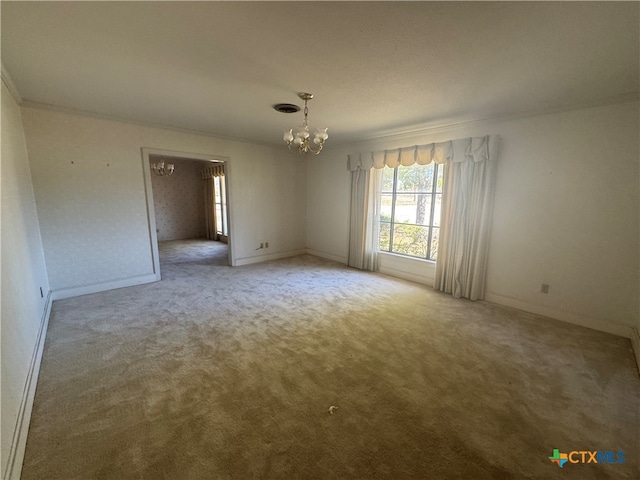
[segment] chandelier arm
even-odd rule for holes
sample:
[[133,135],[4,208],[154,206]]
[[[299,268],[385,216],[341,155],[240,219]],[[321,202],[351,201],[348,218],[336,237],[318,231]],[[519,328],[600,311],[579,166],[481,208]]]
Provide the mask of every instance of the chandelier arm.
[[308,142],[304,144],[304,149],[302,145],[301,146],[301,152],[299,153],[303,153],[310,152],[316,155],[318,155],[322,149],[322,144],[318,145],[317,149],[315,151],[311,146]]

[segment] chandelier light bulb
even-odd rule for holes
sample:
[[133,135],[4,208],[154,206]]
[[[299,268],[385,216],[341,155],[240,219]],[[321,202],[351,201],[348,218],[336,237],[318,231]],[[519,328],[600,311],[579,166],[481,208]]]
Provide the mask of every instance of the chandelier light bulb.
[[304,126],[300,127],[299,127],[296,132],[296,136],[302,138],[302,139],[306,139],[309,138],[310,134],[309,135],[308,127]]
[[327,131],[327,127],[320,127],[322,128],[317,128],[315,133],[315,137],[320,139],[323,141],[327,139],[328,137]]

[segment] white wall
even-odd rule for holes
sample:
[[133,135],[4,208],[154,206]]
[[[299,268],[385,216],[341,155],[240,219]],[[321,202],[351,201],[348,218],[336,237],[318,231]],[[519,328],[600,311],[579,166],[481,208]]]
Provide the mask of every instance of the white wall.
[[[45,265],[22,123],[20,108],[3,83],[1,97],[1,195],[1,299],[0,303],[1,343],[1,402],[2,406],[1,441],[2,474],[6,475],[7,463],[16,432],[17,422],[23,415],[21,409],[26,409],[25,417],[27,421],[30,413],[30,404],[25,398],[29,393],[29,374],[36,360],[34,356],[43,322],[46,321],[49,287]],[[22,431],[22,442],[26,441],[26,431]],[[16,459],[16,466],[21,465],[21,457]]]
[[[319,157],[308,161],[308,246],[311,251],[344,261],[347,255],[349,204],[349,173],[346,168],[347,153],[421,144],[468,136],[501,135],[501,151],[498,169],[487,285],[487,300],[622,334],[628,333],[628,327],[638,325],[639,259],[639,103],[632,102],[508,120],[489,121],[413,134],[397,136],[334,148],[328,145]],[[550,294],[539,293],[541,282],[550,284]],[[425,283],[429,283],[429,275],[425,274]]]
[[[148,281],[154,272],[145,194],[141,147],[227,157],[233,252],[239,264],[286,254],[305,249],[305,203],[306,180],[305,165],[284,149],[216,138],[209,136],[156,128],[37,108],[23,108],[23,118],[44,249],[52,290],[75,293],[90,285],[95,290]],[[267,241],[271,244],[269,249],[256,251],[258,244]]]
[[[204,164],[200,162],[179,160],[171,162],[176,166],[172,176],[163,176],[151,175],[157,235],[159,241],[177,240],[199,238],[206,237],[204,205],[204,191],[201,173]],[[153,158],[152,163],[157,162],[159,158]]]

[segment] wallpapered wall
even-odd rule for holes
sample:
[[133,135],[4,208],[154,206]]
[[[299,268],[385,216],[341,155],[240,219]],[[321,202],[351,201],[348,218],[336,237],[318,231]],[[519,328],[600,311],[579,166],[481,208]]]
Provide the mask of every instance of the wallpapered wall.
[[[200,174],[204,164],[197,161],[178,160],[173,162],[175,166],[175,172],[170,176],[157,176],[152,174],[152,185],[157,233],[159,241],[199,238],[205,237],[203,185]],[[151,157],[150,162],[156,162],[157,158]]]
[[[260,145],[187,132],[144,126],[32,107],[21,107],[42,240],[51,289],[62,294],[74,294],[80,289],[97,291],[155,280],[154,260],[150,236],[141,147],[177,152],[189,152],[228,159],[229,206],[232,219],[230,235],[232,261],[241,264],[295,254],[306,247],[306,160],[301,160],[299,155],[275,145]],[[267,242],[270,248],[255,251],[260,242]]]
[[[1,174],[0,188],[2,192],[1,213],[2,217],[1,244],[2,269],[0,274],[2,314],[2,331],[0,348],[2,352],[1,398],[2,410],[0,444],[1,471],[5,473],[5,478],[18,478],[6,470],[11,457],[10,450],[23,440],[27,430],[21,430],[20,437],[16,437],[16,426],[20,427],[19,418],[25,419],[28,426],[28,413],[23,417],[21,411],[21,402],[27,398],[23,396],[25,385],[29,383],[30,366],[38,343],[39,333],[47,307],[47,296],[49,285],[26,146],[20,108],[5,85],[3,72],[1,90]],[[33,394],[34,383],[28,393]],[[13,473],[20,468],[14,466]],[[42,288],[43,296],[39,295]]]

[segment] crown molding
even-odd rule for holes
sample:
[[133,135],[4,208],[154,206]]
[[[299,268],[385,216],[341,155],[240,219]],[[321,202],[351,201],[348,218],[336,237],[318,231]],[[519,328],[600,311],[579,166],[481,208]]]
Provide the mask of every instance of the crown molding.
[[546,115],[555,114],[603,106],[635,102],[640,101],[640,92],[630,92],[625,94],[595,99],[591,101],[556,107],[525,112],[518,112],[511,114],[490,116],[447,121],[431,122],[404,127],[382,130],[334,145],[347,146],[356,145],[366,142],[382,140],[399,140],[426,134],[431,134],[454,129],[474,126],[492,122],[512,121],[522,119]]
[[230,141],[266,147],[277,147],[278,144],[222,135],[206,131],[179,127],[175,126],[142,121],[90,111],[83,110],[24,99],[20,105],[24,107],[51,111],[73,115],[77,115],[104,120],[133,125],[144,127],[168,130],[184,133],[204,136],[226,141]]
[[[600,98],[585,102],[557,107],[526,112],[518,112],[510,114],[481,117],[474,118],[442,120],[383,130],[379,130],[369,134],[354,137],[348,140],[332,143],[332,147],[356,146],[360,144],[373,141],[400,140],[421,135],[426,135],[461,128],[485,124],[491,122],[503,122],[597,107],[640,101],[640,92],[630,92],[625,94]],[[2,79],[12,95],[21,106],[95,118],[146,127],[162,129],[210,137],[222,140],[237,142],[253,145],[276,148],[279,144],[237,137],[225,136],[206,131],[141,121],[128,118],[77,109],[24,99],[20,95],[7,70],[2,64]]]
[[5,67],[4,64],[0,64],[1,70],[1,77],[2,81],[5,85],[13,97],[16,102],[20,105],[24,102],[19,92],[8,71]]

